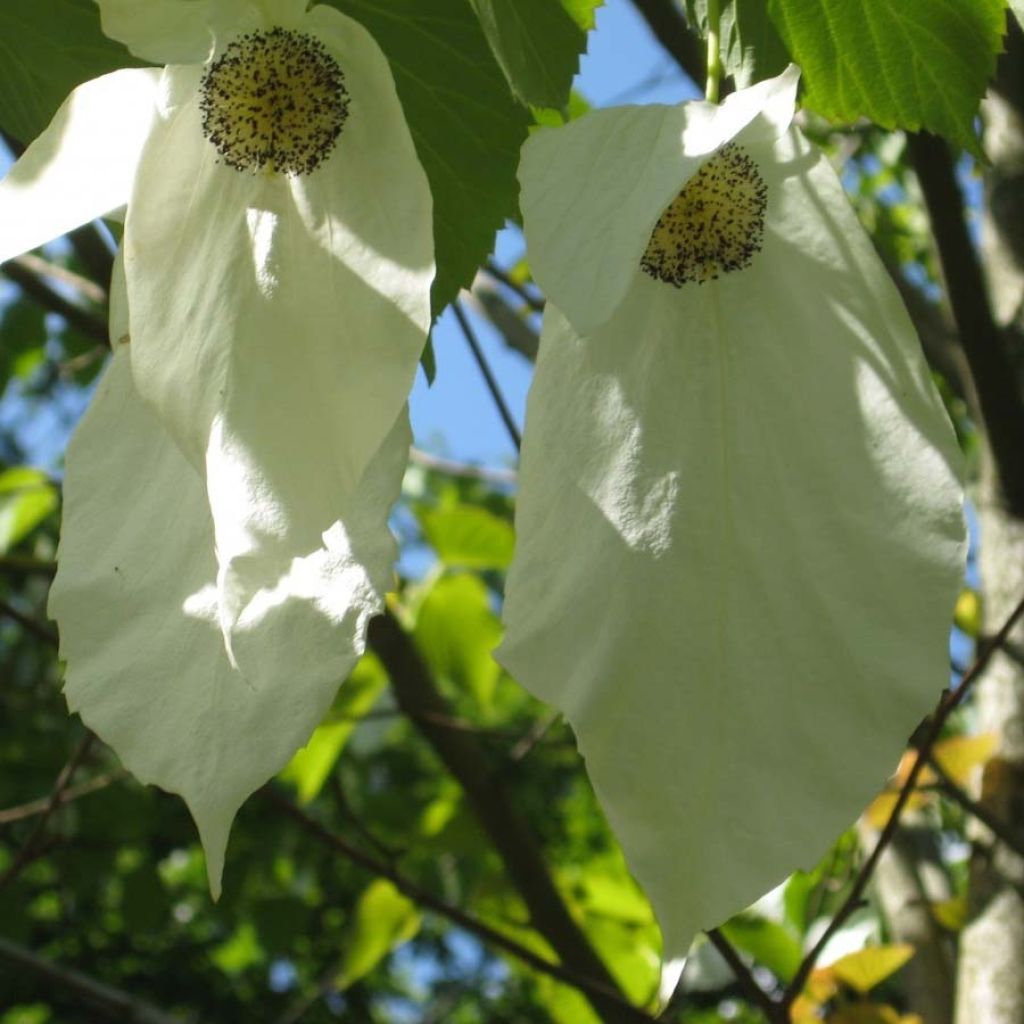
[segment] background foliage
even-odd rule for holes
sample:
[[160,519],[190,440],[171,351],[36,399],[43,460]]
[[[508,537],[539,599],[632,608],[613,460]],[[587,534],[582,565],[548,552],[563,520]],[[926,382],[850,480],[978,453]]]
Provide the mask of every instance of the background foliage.
[[[394,520],[404,552],[389,618],[304,752],[242,811],[232,839],[222,901],[210,903],[200,849],[182,803],[126,778],[113,756],[67,715],[45,602],[59,528],[61,479],[32,465],[78,415],[105,360],[105,308],[112,250],[106,229],[93,227],[0,269],[0,581],[0,1023],[143,1021],[561,1022],[652,1020],[658,1011],[660,937],[649,905],[630,877],[590,789],[569,728],[516,686],[493,661],[503,577],[512,556],[514,471],[463,465],[419,452]],[[1024,564],[1019,524],[1021,413],[1020,273],[1006,248],[1024,250],[1024,211],[1002,186],[1019,182],[1024,43],[1002,0],[727,0],[721,5],[725,70],[737,86],[771,75],[794,58],[806,73],[804,128],[835,157],[853,201],[904,292],[974,472],[975,495],[996,526],[981,538],[998,561]],[[1024,788],[1002,736],[1024,712],[1010,708],[999,722],[971,702],[949,716],[928,768],[913,779],[908,756],[893,785],[820,863],[702,941],[663,1020],[693,1023],[764,1020],[943,1024],[954,1019],[953,981],[960,961],[961,1023],[1024,1018],[975,1016],[985,993],[965,965],[970,933],[986,911],[979,858],[1011,864],[1024,849],[1014,812]],[[599,0],[327,0],[368,27],[387,54],[435,199],[439,274],[433,298],[438,315],[472,284],[472,303],[526,361],[533,356],[542,301],[521,261],[488,259],[498,227],[517,216],[517,153],[531,126],[580,115],[588,102],[569,91]],[[14,152],[33,138],[75,84],[134,60],[102,34],[92,0],[6,0],[0,10],[0,130]],[[668,52],[699,81],[709,0],[657,0],[634,1]],[[998,593],[1024,591],[1024,570],[986,582],[974,567],[957,611],[953,677],[962,680],[978,639],[995,632]],[[865,859],[906,785],[904,816],[861,904]],[[998,85],[979,136],[977,112],[1000,60]],[[991,402],[993,358],[1011,406]],[[845,915],[824,950],[817,945],[837,911]],[[559,980],[523,955],[566,968]],[[977,229],[994,212],[1003,236]],[[1011,639],[1001,672],[1021,659]]]

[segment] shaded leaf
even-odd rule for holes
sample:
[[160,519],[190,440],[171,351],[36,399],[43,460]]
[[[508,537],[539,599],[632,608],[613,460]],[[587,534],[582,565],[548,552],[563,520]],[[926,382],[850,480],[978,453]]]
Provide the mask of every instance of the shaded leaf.
[[[578,69],[579,55],[586,45],[586,34],[568,10],[554,0],[468,0],[478,17],[491,48],[515,95],[526,104],[543,107],[561,108],[567,103],[572,80]],[[585,8],[577,1],[577,16],[585,16]]]
[[453,0],[328,0],[334,6],[360,21],[374,36],[390,62],[405,114],[433,193],[438,273],[432,296],[435,318],[465,285],[492,247],[496,230],[517,211],[518,186],[515,177],[521,144],[526,138],[530,118],[526,109],[514,101],[470,6]]
[[71,90],[83,82],[119,68],[142,65],[124,47],[103,35],[100,27],[99,10],[93,0],[5,0],[0,7],[0,127],[25,144],[42,131]]
[[[734,78],[738,88],[744,88],[757,81],[776,76],[783,71],[789,62],[789,55],[769,17],[765,0],[726,0],[721,6],[720,38],[722,63],[727,73]],[[687,11],[690,22],[706,35],[707,17],[707,0],[687,0]]]

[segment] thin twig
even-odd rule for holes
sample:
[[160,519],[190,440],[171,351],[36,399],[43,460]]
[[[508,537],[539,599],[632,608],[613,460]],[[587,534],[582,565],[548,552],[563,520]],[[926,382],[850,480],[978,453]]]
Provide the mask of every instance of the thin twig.
[[879,860],[895,835],[901,815],[916,788],[919,776],[929,759],[947,721],[984,671],[992,657],[1004,643],[1024,612],[1024,598],[1017,605],[995,637],[983,647],[970,669],[956,687],[944,693],[935,711],[923,729],[923,735],[917,746],[917,755],[890,815],[873,850],[862,866],[844,902],[816,944],[804,959],[782,998],[782,1006],[788,1009],[803,990],[809,976],[826,945],[859,905]]
[[454,302],[452,308],[455,316],[484,378],[488,389],[509,435],[517,451],[521,449],[521,435],[496,379],[487,361],[479,342],[466,315],[459,302]]
[[90,731],[82,740],[60,773],[44,810],[40,816],[28,838],[8,868],[0,877],[0,892],[30,863],[37,846],[44,835],[47,824],[55,811],[61,804],[64,792],[69,786],[75,773],[88,754],[96,737]]
[[389,880],[398,890],[418,904],[450,920],[460,928],[475,935],[483,941],[512,955],[536,970],[584,992],[597,996],[603,1001],[617,1004],[621,1020],[651,1024],[653,1018],[623,999],[619,993],[570,969],[544,958],[459,908],[440,899],[408,879],[391,865],[378,860],[351,844],[341,836],[331,832],[268,784],[258,792],[261,796],[298,824],[308,834],[374,875]]
[[562,963],[579,976],[588,977],[600,990],[618,992],[615,998],[590,994],[590,1000],[599,1017],[608,1024],[622,1020],[625,998],[613,975],[571,913],[561,892],[556,886],[536,832],[516,805],[495,766],[474,735],[440,728],[423,716],[432,714],[449,715],[449,705],[439,690],[417,647],[392,614],[386,613],[370,622],[369,644],[387,670],[395,697],[403,711],[410,716],[465,793],[467,802],[502,860],[510,880],[522,898],[534,927],[549,943]]
[[760,1010],[771,1024],[787,1024],[789,1014],[771,998],[761,987],[750,970],[733,947],[718,929],[712,929],[706,932],[708,939],[729,966],[749,1002]]
[[67,299],[56,291],[40,276],[26,264],[24,257],[19,257],[0,265],[0,273],[19,286],[25,294],[50,311],[59,315],[70,325],[95,340],[106,343],[108,339],[108,329],[103,319],[87,309]]
[[107,291],[91,279],[34,254],[25,254],[17,258],[18,263],[39,276],[50,278],[77,290],[89,301],[101,307],[108,302]]
[[493,279],[516,293],[533,312],[543,313],[546,304],[544,299],[535,295],[521,282],[516,281],[509,273],[502,268],[494,260],[489,260],[484,267],[485,272]]
[[18,576],[39,575],[51,578],[56,574],[56,566],[54,562],[36,559],[31,557],[8,554],[0,557],[0,573],[4,573]]
[[1024,858],[1024,834],[1014,828],[1012,824],[999,818],[980,802],[975,800],[949,776],[936,757],[932,754],[928,759],[928,765],[938,778],[939,782],[937,790],[958,804],[962,809],[982,823],[1011,850]]
[[516,485],[518,478],[516,470],[487,467],[453,460],[438,456],[413,448],[410,452],[410,462],[446,475],[501,485]]
[[13,620],[38,639],[51,646],[55,647],[59,644],[57,634],[42,623],[27,615],[4,599],[0,599],[0,614]]
[[51,990],[55,988],[65,991],[77,998],[79,1010],[88,1009],[112,1021],[132,1022],[136,1024],[184,1024],[182,1018],[167,1014],[127,993],[95,980],[73,969],[60,965],[14,943],[0,936],[0,961],[5,961],[19,971],[37,976]]
[[548,731],[561,719],[561,713],[557,711],[551,711],[548,715],[536,721],[531,727],[513,747],[509,754],[509,760],[514,763],[520,763],[542,742]]
[[[122,768],[98,776],[77,786],[68,788],[61,794],[58,804],[62,807],[83,797],[98,792],[127,777],[127,771]],[[49,796],[0,811],[0,827],[47,813],[51,798]]]

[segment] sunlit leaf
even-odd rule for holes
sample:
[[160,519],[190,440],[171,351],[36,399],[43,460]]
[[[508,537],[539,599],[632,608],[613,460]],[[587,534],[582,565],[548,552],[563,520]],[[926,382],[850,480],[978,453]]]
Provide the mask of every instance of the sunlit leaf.
[[337,988],[343,990],[370,973],[390,952],[416,935],[422,922],[417,908],[387,880],[377,879],[364,891],[356,906],[350,930],[344,948],[340,969],[335,981]]
[[356,666],[348,680],[341,688],[324,723],[316,729],[307,745],[297,752],[281,774],[281,778],[296,785],[300,803],[307,804],[318,795],[362,716],[371,709],[387,685],[387,676],[374,656],[366,655]]
[[23,540],[57,509],[59,502],[57,489],[47,475],[39,470],[22,466],[0,473],[0,552],[6,552]]
[[841,958],[830,965],[833,975],[847,985],[862,994],[868,992],[897,971],[914,956],[914,948],[906,944],[869,947]]
[[478,506],[459,504],[448,504],[419,511],[418,517],[426,539],[442,561],[451,566],[476,569],[504,569],[510,564],[515,542],[514,530],[509,522]]
[[973,126],[981,98],[995,68],[1005,26],[1005,0],[859,0],[768,0],[768,10],[793,59],[803,68],[807,106],[832,119],[850,122],[865,116],[885,128],[924,129],[944,136],[976,154],[981,154]]

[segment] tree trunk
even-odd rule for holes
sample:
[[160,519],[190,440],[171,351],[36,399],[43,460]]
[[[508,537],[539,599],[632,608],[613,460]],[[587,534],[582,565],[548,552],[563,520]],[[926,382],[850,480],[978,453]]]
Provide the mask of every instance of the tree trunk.
[[[1024,1024],[1024,859],[1012,853],[985,828],[976,824],[972,831],[968,925],[961,935],[956,1024]],[[1020,338],[1010,333],[1020,327],[1024,287],[1024,41],[1015,26],[1009,37],[996,88],[985,106],[986,148],[993,165],[987,171],[982,246],[994,310],[1000,326],[1006,329],[1016,367],[1020,367]],[[997,653],[978,689],[979,728],[999,733],[999,751],[984,771],[979,798],[991,812],[1009,821],[1024,820],[1024,667],[1011,654]],[[987,634],[998,629],[1024,593],[1024,523],[1008,516],[1000,503],[997,485],[988,469],[978,499],[981,534],[981,570]],[[1017,627],[1010,646],[1024,643],[1024,628]]]

